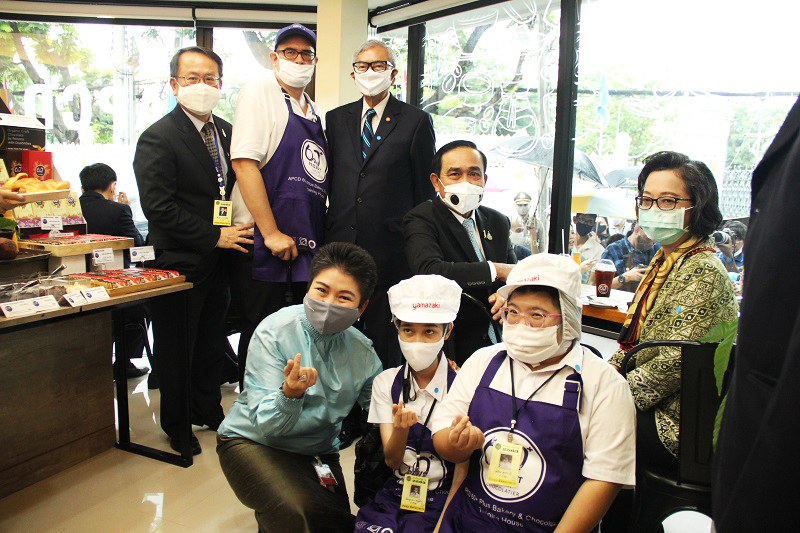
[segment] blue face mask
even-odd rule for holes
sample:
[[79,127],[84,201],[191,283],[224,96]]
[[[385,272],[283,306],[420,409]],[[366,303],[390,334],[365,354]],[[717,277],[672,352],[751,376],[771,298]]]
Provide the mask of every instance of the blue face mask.
[[675,242],[681,238],[687,230],[684,227],[684,215],[685,211],[692,208],[680,208],[667,211],[662,211],[655,206],[647,210],[640,210],[639,215],[638,222],[649,239],[664,245],[669,245]]

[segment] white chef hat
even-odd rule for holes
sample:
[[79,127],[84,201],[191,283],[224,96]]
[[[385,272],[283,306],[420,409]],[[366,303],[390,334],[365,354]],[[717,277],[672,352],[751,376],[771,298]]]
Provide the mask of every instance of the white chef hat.
[[438,275],[417,275],[400,282],[389,289],[388,296],[391,310],[395,317],[405,322],[414,323],[447,324],[454,321],[459,310],[462,290],[458,284],[454,281]]
[[527,257],[514,266],[508,276],[505,285],[498,290],[498,294],[507,301],[512,292],[516,289],[523,286],[546,286],[558,289],[562,318],[564,340],[581,339],[581,329],[582,307],[580,303],[580,283],[581,279],[580,266],[569,256],[541,253]]

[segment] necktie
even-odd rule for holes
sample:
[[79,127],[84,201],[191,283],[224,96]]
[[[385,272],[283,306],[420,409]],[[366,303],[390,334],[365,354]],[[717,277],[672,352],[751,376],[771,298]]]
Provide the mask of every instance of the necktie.
[[366,160],[366,155],[374,139],[374,131],[372,125],[372,118],[377,114],[374,109],[370,108],[366,113],[366,117],[362,133],[361,146],[362,144],[362,160]]
[[[475,226],[475,222],[472,218],[468,218],[461,222],[466,231],[473,248],[480,262],[484,260],[484,256],[480,248],[477,238],[477,232]],[[496,344],[498,341],[491,323],[489,323],[488,334],[489,338],[493,344]]]
[[218,181],[220,182],[220,186],[224,189],[224,176],[222,176],[222,169],[218,151],[217,150],[216,144],[213,131],[214,129],[212,122],[206,122],[202,129],[202,133],[205,143],[214,163],[218,176]]

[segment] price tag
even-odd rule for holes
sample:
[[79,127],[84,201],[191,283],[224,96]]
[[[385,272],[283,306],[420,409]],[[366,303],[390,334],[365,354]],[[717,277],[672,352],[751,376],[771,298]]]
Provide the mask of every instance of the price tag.
[[110,297],[105,287],[100,286],[98,287],[93,287],[89,289],[85,289],[80,291],[84,297],[87,303],[92,303],[92,302],[108,300]]
[[69,232],[63,232],[59,230],[51,230],[49,233],[49,238],[57,238],[63,236],[71,235],[71,233]]
[[63,222],[62,217],[58,216],[44,216],[40,218],[41,225],[41,229],[56,230],[63,230]]
[[130,252],[131,262],[137,263],[146,261],[155,260],[155,255],[153,246],[142,246],[140,247],[131,247]]
[[11,318],[35,314],[42,312],[59,308],[58,303],[52,295],[47,296],[11,302],[2,303],[2,311],[7,318]]
[[86,304],[87,302],[86,298],[82,295],[81,291],[74,291],[76,292],[68,293],[63,296],[69,305],[73,307],[77,307]]
[[92,259],[94,265],[105,264],[113,262],[114,258],[113,250],[110,248],[97,248],[92,251]]

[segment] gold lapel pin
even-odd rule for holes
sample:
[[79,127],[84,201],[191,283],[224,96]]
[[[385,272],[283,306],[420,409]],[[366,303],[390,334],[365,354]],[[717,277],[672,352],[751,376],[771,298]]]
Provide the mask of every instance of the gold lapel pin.
[[391,117],[386,117],[386,122],[389,122],[391,119]]
[[486,238],[488,240],[492,240],[492,236],[490,232],[488,230],[484,230],[484,238]]

